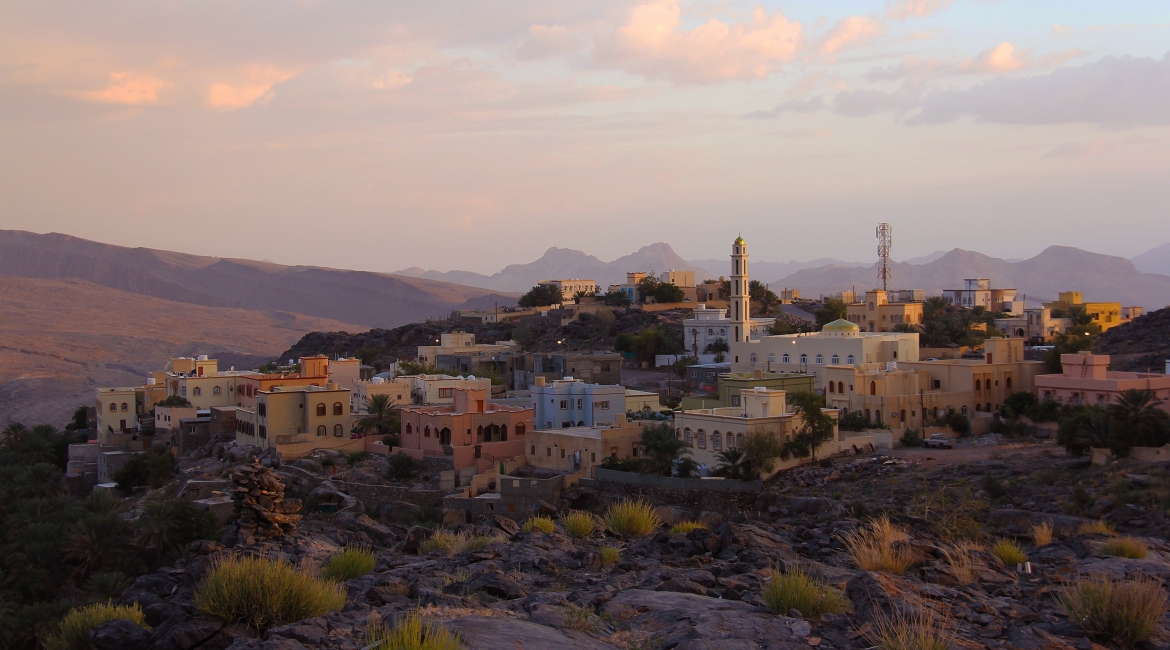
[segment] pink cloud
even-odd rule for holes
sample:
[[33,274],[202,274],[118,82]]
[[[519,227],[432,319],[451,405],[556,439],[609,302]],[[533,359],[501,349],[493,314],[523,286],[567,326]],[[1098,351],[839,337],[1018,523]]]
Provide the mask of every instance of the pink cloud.
[[265,103],[271,99],[273,86],[294,76],[298,72],[271,67],[250,66],[237,70],[231,76],[236,78],[230,81],[211,84],[208,93],[208,103],[212,108],[220,110],[235,110],[248,107],[258,102]]
[[862,16],[850,16],[839,21],[822,40],[818,48],[818,52],[824,55],[832,55],[848,45],[863,42],[881,34],[883,30],[881,22],[873,18]]
[[897,20],[904,20],[910,18],[921,18],[926,17],[941,9],[947,8],[952,4],[952,0],[901,0],[887,4],[886,17]]
[[642,75],[696,83],[708,83],[737,79],[764,78],[792,60],[802,45],[803,31],[800,22],[790,21],[779,10],[770,16],[763,7],[755,6],[750,19],[735,24],[712,19],[691,30],[680,29],[681,11],[678,0],[655,0],[634,8],[624,26],[598,49],[599,60]]
[[151,76],[130,72],[119,72],[110,74],[111,83],[106,89],[85,94],[91,100],[100,102],[133,105],[146,105],[159,103],[159,90],[172,86],[170,84]]
[[1007,41],[986,49],[973,59],[962,63],[961,68],[968,71],[990,73],[1002,73],[1017,70],[1026,67],[1031,59],[1030,50],[1017,51],[1017,47]]

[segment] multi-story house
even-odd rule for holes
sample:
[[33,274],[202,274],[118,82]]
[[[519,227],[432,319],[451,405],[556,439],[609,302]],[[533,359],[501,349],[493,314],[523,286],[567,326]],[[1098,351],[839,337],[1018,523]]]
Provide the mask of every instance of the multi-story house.
[[847,320],[855,324],[863,331],[874,332],[891,332],[898,324],[919,325],[923,320],[923,305],[922,301],[891,302],[888,291],[874,289],[865,293],[864,301],[847,304]]
[[619,385],[590,384],[571,378],[545,383],[543,377],[538,377],[535,385],[530,388],[536,428],[545,429],[611,424],[626,413],[625,388]]
[[402,428],[400,446],[402,450],[420,459],[426,456],[443,456],[451,458],[456,471],[471,467],[481,471],[501,460],[524,455],[525,434],[533,428],[533,408],[491,403],[488,388],[455,388],[452,403],[448,405],[425,405],[405,407],[401,410]]
[[340,448],[351,447],[352,421],[349,406],[349,391],[329,382],[324,386],[295,386],[277,387],[259,392],[254,398],[254,407],[238,407],[235,411],[236,444],[255,446],[264,449],[275,447],[286,457],[297,457],[317,448]]

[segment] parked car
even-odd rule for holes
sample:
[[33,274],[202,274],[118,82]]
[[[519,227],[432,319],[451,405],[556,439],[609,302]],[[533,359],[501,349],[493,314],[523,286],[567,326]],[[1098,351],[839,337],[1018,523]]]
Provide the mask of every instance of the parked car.
[[944,434],[933,434],[925,439],[923,442],[923,447],[934,448],[942,448],[949,449],[954,447],[952,439]]

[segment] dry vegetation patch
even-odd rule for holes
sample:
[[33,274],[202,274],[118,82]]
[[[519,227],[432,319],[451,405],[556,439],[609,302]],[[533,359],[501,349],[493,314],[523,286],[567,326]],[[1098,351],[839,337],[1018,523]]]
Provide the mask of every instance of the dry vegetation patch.
[[867,571],[883,571],[897,575],[904,573],[914,562],[914,553],[910,547],[901,543],[907,541],[909,537],[905,530],[891,522],[888,518],[883,516],[872,520],[868,526],[842,535],[842,539],[848,551],[860,568]]
[[1133,645],[1147,638],[1154,630],[1158,620],[1167,609],[1167,597],[1157,580],[1145,577],[1118,580],[1105,576],[1081,576],[1066,585],[1057,598],[1057,602],[1069,617],[1079,622],[1088,634],[1096,640],[1110,642],[1122,645]]

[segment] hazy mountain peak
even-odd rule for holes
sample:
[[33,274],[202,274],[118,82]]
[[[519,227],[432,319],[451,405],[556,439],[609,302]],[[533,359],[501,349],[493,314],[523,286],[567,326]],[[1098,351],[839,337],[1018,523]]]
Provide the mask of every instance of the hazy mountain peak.
[[1165,275],[1170,275],[1170,243],[1165,243],[1139,255],[1133,257],[1130,260],[1139,271],[1145,273],[1153,273]]

